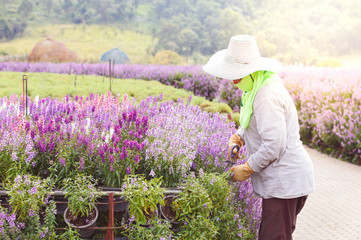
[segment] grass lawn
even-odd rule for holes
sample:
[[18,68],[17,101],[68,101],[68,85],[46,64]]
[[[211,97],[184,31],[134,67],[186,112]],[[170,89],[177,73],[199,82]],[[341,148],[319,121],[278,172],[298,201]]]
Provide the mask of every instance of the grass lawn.
[[[36,95],[41,98],[50,97],[61,99],[68,94],[72,97],[77,96],[89,96],[90,93],[97,94],[106,94],[110,87],[110,83],[109,78],[104,78],[100,76],[88,75],[74,75],[62,74],[40,73],[5,72],[0,72],[0,97],[9,96],[13,94],[19,96],[23,94],[23,89],[22,78],[25,73],[28,77],[28,95],[32,100]],[[164,85],[157,81],[149,81],[137,79],[112,79],[111,88],[113,94],[120,93],[120,99],[126,93],[130,96],[135,98],[138,103],[149,96],[159,96],[162,92],[163,96],[163,101],[176,101],[180,98],[186,101],[192,94],[192,104],[199,105],[204,109],[210,112],[215,112],[232,113],[231,109],[227,104],[223,103],[210,102],[203,97],[195,96],[190,92],[183,89],[177,89],[171,86]]]

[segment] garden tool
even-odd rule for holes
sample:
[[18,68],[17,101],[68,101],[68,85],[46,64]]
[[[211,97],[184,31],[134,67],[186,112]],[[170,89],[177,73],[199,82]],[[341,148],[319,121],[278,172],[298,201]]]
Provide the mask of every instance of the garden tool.
[[228,155],[229,159],[233,161],[234,163],[238,158],[239,157],[235,158],[236,155],[237,157],[240,150],[240,149],[244,144],[244,142],[242,138],[238,135],[237,134],[233,134],[230,138],[229,142],[228,151]]
[[237,153],[237,157],[239,153],[241,147],[238,145],[234,145],[231,150],[231,159],[232,157],[232,160]]
[[[240,149],[240,146],[236,145],[234,145],[231,150],[231,159],[226,160],[225,162],[228,163],[226,167],[227,168],[234,165],[236,162],[237,161],[232,161],[233,157],[237,154],[237,157]],[[226,147],[226,149],[224,151],[228,149]]]

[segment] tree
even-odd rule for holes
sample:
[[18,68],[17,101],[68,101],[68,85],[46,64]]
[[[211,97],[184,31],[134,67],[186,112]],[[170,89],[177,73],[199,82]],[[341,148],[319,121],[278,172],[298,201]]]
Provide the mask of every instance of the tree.
[[179,41],[177,39],[179,31],[179,27],[177,25],[170,23],[166,23],[164,24],[163,24],[160,31],[156,33],[156,38],[158,38],[159,39],[157,44],[155,48],[155,51],[157,51],[161,49],[167,49],[167,44],[171,42],[176,43]]
[[163,65],[178,65],[182,63],[182,58],[176,53],[169,50],[162,50],[158,52],[157,52],[153,59],[152,60],[152,64]]
[[28,0],[23,0],[21,4],[18,9],[18,11],[23,17],[28,18],[30,12],[32,11],[33,7],[32,3]]
[[12,19],[0,19],[0,39],[3,39],[10,40],[14,38],[18,35],[23,33],[24,29],[25,31],[26,24],[24,20],[16,18]]
[[197,46],[198,42],[198,35],[193,30],[186,28],[181,31],[179,35],[179,41],[178,45],[182,47],[180,51],[181,54],[187,56],[187,57],[193,54],[193,53]]

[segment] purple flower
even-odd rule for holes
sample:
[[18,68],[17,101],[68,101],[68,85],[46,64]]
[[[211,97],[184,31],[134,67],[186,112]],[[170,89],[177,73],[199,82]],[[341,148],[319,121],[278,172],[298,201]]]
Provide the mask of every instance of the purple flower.
[[135,162],[138,163],[139,161],[139,155],[138,153],[135,157]]
[[79,170],[83,170],[84,164],[84,159],[80,157],[80,165]]
[[31,194],[36,194],[37,192],[37,186],[35,186],[28,192]]
[[128,166],[126,172],[128,174],[130,174],[131,170],[130,166],[129,168]]
[[64,158],[61,157],[60,156],[59,161],[62,166],[66,166],[66,162]]
[[109,161],[112,165],[114,162],[114,156],[113,155],[109,155]]
[[149,175],[153,177],[156,175],[154,171],[152,169]]
[[214,182],[214,178],[212,178],[210,182],[210,183],[212,186]]
[[12,155],[12,159],[13,161],[17,161],[18,158],[16,152],[13,152]]
[[129,223],[131,223],[135,220],[135,216],[133,214],[129,220]]
[[29,211],[29,216],[32,217],[34,216],[34,212],[31,208]]

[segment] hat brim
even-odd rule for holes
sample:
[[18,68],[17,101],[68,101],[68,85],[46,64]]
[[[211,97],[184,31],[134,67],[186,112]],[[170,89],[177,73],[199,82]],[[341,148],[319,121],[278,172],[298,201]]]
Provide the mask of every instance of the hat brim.
[[215,53],[209,60],[202,68],[207,73],[220,78],[231,80],[239,79],[257,71],[263,70],[268,71],[274,72],[278,72],[281,68],[281,64],[278,60],[271,58],[260,57],[260,58],[257,62],[244,64],[244,63],[233,62],[225,60],[226,49],[224,49]]

